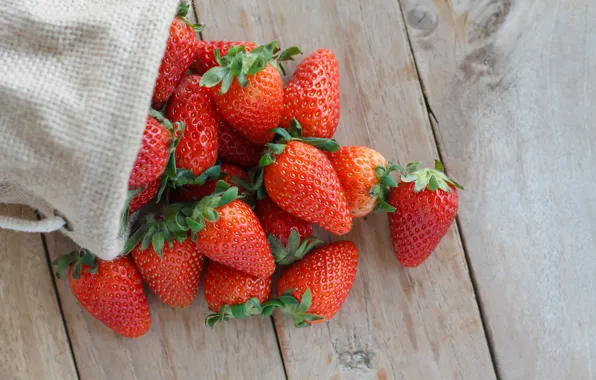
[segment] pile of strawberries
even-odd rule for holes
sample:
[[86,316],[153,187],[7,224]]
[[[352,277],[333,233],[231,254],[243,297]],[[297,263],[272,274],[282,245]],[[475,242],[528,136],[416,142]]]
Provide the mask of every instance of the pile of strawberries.
[[[457,183],[446,176],[438,160],[434,168],[419,168],[416,162],[403,167],[393,164],[371,148],[359,146],[339,146],[333,137],[340,118],[339,64],[331,51],[321,49],[306,57],[283,86],[283,62],[302,52],[295,46],[281,52],[275,41],[261,46],[248,42],[199,41],[195,35],[199,27],[184,19],[189,6],[182,4],[171,27],[140,149],[129,180],[130,195],[121,223],[126,226],[129,213],[142,213],[128,238],[123,255],[111,262],[102,261],[86,249],[70,253],[54,261],[59,273],[69,269],[69,282],[76,297],[88,311],[119,334],[129,337],[141,336],[150,329],[151,317],[142,281],[166,304],[175,307],[188,307],[197,296],[204,267],[204,295],[212,312],[205,321],[210,326],[229,319],[271,315],[276,308],[291,316],[297,327],[328,321],[336,314],[348,296],[357,272],[359,253],[354,242],[340,241],[324,246],[313,234],[313,223],[338,236],[350,232],[354,220],[376,211],[387,211],[396,258],[405,266],[418,266],[431,254],[455,218],[458,205]],[[281,266],[281,272],[272,298],[272,275]],[[399,182],[390,174],[396,170],[402,173]]]

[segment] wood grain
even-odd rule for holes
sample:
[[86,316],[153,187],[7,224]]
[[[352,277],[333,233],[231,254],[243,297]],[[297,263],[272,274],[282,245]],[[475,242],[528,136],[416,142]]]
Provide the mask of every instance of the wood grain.
[[[208,311],[202,293],[189,309],[173,309],[164,305],[147,289],[151,308],[152,326],[148,334],[136,339],[129,339],[118,336],[84,310],[73,295],[67,280],[57,280],[57,287],[60,295],[80,374],[85,379],[213,379],[229,378],[248,379],[257,374],[264,379],[278,380],[285,377],[271,321],[255,319],[243,323],[235,322],[218,326],[212,330],[203,324]],[[60,233],[47,234],[48,249],[52,258],[78,248]]]
[[[366,221],[358,220],[348,238],[355,241],[361,251],[361,261],[356,283],[345,305],[331,323],[306,329],[294,329],[285,318],[275,318],[289,379],[491,379],[495,377],[457,230],[454,226],[430,260],[418,269],[404,270],[393,256],[385,215],[374,215]],[[208,25],[202,35],[207,39],[252,40],[266,42],[277,37],[282,47],[299,44],[307,54],[321,47],[333,49],[340,63],[342,112],[337,137],[341,143],[371,146],[393,160],[406,163],[406,159],[432,162],[437,153],[398,3],[394,1],[318,1],[314,2],[202,0],[196,1],[202,22]]]
[[[76,372],[51,278],[40,234],[29,234],[0,229],[0,306],[0,371],[0,378],[4,380],[17,379],[77,379]],[[22,206],[0,204],[0,214],[15,217],[34,220],[36,215],[32,209]]]
[[430,106],[438,121],[437,135],[449,172],[468,187],[460,197],[460,220],[502,379],[592,379],[596,377],[596,307],[594,301],[596,262],[593,257],[596,244],[596,172],[593,163],[596,158],[596,85],[596,3],[588,0],[564,1],[494,1],[401,0],[413,48]]

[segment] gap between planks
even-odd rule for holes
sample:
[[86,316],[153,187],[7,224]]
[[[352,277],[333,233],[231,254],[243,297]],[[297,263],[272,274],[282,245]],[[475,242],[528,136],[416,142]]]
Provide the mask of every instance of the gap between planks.
[[[67,323],[64,312],[61,298],[57,288],[56,282],[56,278],[53,271],[52,262],[49,252],[48,248],[45,234],[40,233],[40,237],[42,242],[43,247],[47,265],[49,270],[53,288],[62,321],[63,328],[65,333],[73,362],[77,378],[80,380],[81,378],[77,361],[72,341],[68,328]],[[41,218],[39,211],[35,210],[36,219],[40,220]]]
[[[481,296],[478,290],[477,278],[472,267],[464,234],[459,219],[459,215],[456,215],[455,223],[459,232],[459,239],[461,243],[464,255],[466,265],[470,278],[477,306],[491,361],[494,373],[497,380],[501,379],[498,363],[494,348],[494,343],[492,335],[487,326],[487,317],[483,308]],[[430,105],[427,92],[422,78],[420,72],[411,40],[410,33],[401,0],[396,0],[405,28],[405,32],[412,61],[416,70],[416,76],[424,101],[429,123],[431,125],[432,137],[438,153],[439,159],[445,167],[447,173],[447,167],[443,158],[443,148],[438,138],[438,126],[439,122]]]

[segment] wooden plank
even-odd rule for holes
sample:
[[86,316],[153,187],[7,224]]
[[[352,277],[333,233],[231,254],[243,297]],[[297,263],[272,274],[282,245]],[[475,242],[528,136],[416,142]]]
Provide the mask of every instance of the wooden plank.
[[[40,235],[23,233],[0,229],[0,309],[0,379],[76,379],[77,375],[51,277],[48,272],[48,266],[46,256]],[[0,204],[0,215],[31,219],[35,220],[35,214],[32,209],[22,206]]]
[[[255,319],[242,324],[235,322],[219,326],[212,330],[203,324],[208,311],[202,293],[189,309],[173,309],[164,305],[147,289],[149,300],[151,306],[152,326],[148,334],[136,339],[129,339],[118,336],[84,310],[73,295],[67,280],[56,280],[81,377],[87,379],[188,379],[245,378],[247,373],[262,375],[263,379],[277,380],[285,377],[271,321]],[[59,233],[47,234],[48,249],[52,258],[78,248],[71,241]]]
[[[282,317],[276,321],[289,379],[368,379],[406,379],[491,379],[495,377],[457,230],[454,226],[428,263],[415,270],[404,270],[393,256],[385,215],[374,215],[366,221],[358,220],[349,238],[356,242],[362,254],[357,280],[347,302],[331,323],[307,329],[295,329]],[[437,154],[398,3],[394,1],[328,1],[300,2],[288,0],[255,1],[197,0],[201,21],[208,25],[203,34],[206,39],[256,40],[263,43],[277,37],[282,46],[300,45],[306,53],[321,47],[333,49],[340,63],[342,102],[342,120],[336,136],[342,144],[369,145],[393,160],[419,159],[430,163]]]
[[596,26],[596,2],[588,0],[563,2],[551,0],[531,1],[495,1],[401,0],[413,47],[430,105],[438,121],[437,134],[449,172],[469,187],[461,196],[460,220],[500,373],[502,379],[592,379],[596,377],[596,309],[594,305],[596,262],[593,257],[596,240],[596,173],[592,163],[596,158],[596,85]]

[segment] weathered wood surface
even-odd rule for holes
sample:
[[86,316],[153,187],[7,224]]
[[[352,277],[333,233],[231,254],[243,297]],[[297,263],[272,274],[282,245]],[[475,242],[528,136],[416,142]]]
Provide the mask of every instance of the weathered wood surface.
[[[0,229],[0,379],[6,380],[17,379],[49,379],[64,380],[77,378],[75,367],[57,300],[40,234],[26,234]],[[35,219],[35,212],[28,207],[0,204],[0,215],[24,218]]]
[[589,0],[561,1],[550,0],[496,1],[401,0],[415,56],[430,106],[438,121],[436,130],[439,146],[451,174],[468,186],[461,194],[459,218],[495,353],[497,366],[502,379],[592,379],[596,377],[596,306],[594,292],[596,286],[594,250],[596,246],[596,173],[593,163],[596,159],[596,26],[596,2]]
[[[289,321],[279,316],[276,321],[287,372],[290,379],[370,379],[492,379],[494,373],[457,230],[454,226],[428,263],[415,270],[404,270],[395,259],[390,246],[386,215],[376,215],[364,220],[357,221],[354,230],[347,238],[354,240],[361,250],[360,268],[354,288],[342,310],[329,324],[308,329],[295,330]],[[333,49],[340,63],[342,102],[341,124],[336,135],[342,144],[369,145],[393,160],[417,159],[432,163],[437,153],[406,35],[399,4],[394,1],[321,1],[309,2],[289,1],[210,1],[195,1],[201,22],[208,24],[202,36],[207,39],[255,40],[264,43],[276,38],[283,48],[297,43],[307,54],[321,47]]]

